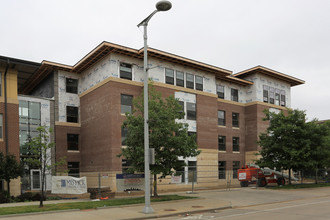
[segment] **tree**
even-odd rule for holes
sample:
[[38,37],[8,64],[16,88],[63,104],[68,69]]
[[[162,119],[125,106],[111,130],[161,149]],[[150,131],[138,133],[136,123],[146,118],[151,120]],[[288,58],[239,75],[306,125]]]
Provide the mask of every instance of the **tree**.
[[25,159],[25,162],[31,166],[32,166],[41,171],[41,176],[40,203],[39,208],[43,207],[44,195],[44,191],[46,175],[46,172],[57,166],[61,165],[65,162],[63,158],[54,164],[51,164],[51,156],[50,149],[54,147],[55,143],[50,141],[50,134],[52,133],[52,129],[50,128],[46,128],[45,126],[41,126],[36,129],[39,133],[39,135],[31,139],[27,144],[28,145],[30,149],[30,153],[33,155]]
[[[160,93],[156,91],[154,87],[150,84],[149,95],[149,129],[150,133],[149,140],[149,147],[155,149],[155,164],[150,166],[150,170],[154,177],[154,195],[157,196],[157,174],[161,174],[162,177],[173,174],[175,170],[179,170],[185,165],[184,162],[179,160],[178,156],[187,157],[192,157],[196,156],[200,153],[194,137],[188,135],[188,125],[184,123],[179,123],[174,119],[181,119],[185,116],[181,106],[178,101],[172,95],[166,98],[162,98]],[[144,172],[144,141],[143,94],[132,101],[134,107],[132,113],[126,113],[126,119],[121,127],[128,130],[128,134],[126,140],[125,140],[127,147],[122,149],[122,153],[117,156],[122,156],[131,162],[132,167],[131,171]]]
[[271,122],[266,132],[259,135],[259,144],[261,148],[260,154],[262,157],[257,163],[262,166],[274,167],[279,170],[289,170],[289,184],[291,184],[291,170],[298,171],[308,166],[308,162],[311,155],[309,149],[310,141],[308,138],[308,132],[306,122],[306,116],[304,111],[287,109],[287,113],[286,116],[283,112],[277,113],[271,112],[268,110],[265,111],[266,116],[264,120]]
[[10,154],[4,155],[1,151],[0,154],[0,179],[2,179],[6,181],[7,183],[8,194],[10,195],[10,183],[12,179],[15,179],[22,175],[23,175],[23,168],[22,164],[18,161],[14,155]]
[[310,140],[309,147],[310,154],[310,158],[308,162],[308,168],[313,169],[315,172],[315,182],[317,185],[318,181],[318,171],[319,169],[323,169],[330,166],[330,145],[329,141],[330,137],[330,123],[320,123],[316,120],[312,121],[307,123],[308,135],[308,139]]

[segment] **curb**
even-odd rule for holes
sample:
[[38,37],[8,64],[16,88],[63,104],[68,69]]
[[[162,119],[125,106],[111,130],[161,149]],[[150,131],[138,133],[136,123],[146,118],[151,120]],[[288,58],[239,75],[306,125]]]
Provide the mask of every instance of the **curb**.
[[36,212],[28,213],[16,214],[4,215],[0,215],[0,218],[17,217],[29,215],[33,215],[48,214],[59,213],[63,212],[67,212],[80,211],[80,209],[67,209],[69,210],[65,210],[51,211],[46,211]]

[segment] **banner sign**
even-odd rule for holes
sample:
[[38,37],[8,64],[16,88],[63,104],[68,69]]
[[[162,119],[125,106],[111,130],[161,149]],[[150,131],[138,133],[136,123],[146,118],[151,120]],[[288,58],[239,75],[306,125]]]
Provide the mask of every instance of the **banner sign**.
[[86,177],[78,178],[73,177],[69,176],[52,176],[52,188],[51,192],[54,194],[80,194],[87,193],[87,182]]
[[171,178],[171,183],[175,184],[179,184],[182,183],[182,175],[176,176],[172,175]]
[[116,177],[117,192],[121,192],[138,191],[144,191],[145,188],[144,174],[117,174]]

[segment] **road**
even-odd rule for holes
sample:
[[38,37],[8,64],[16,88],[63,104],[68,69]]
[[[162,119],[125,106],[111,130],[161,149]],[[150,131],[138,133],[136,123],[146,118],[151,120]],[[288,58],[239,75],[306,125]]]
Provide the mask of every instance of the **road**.
[[291,199],[286,201],[280,201],[272,203],[264,204],[257,204],[245,206],[236,206],[235,208],[231,209],[222,210],[205,213],[194,214],[187,216],[179,216],[164,218],[158,218],[164,220],[182,220],[205,219],[212,219],[241,220],[245,219],[262,220],[266,219],[269,220],[284,220],[288,219],[293,220],[302,220],[306,219],[311,220],[321,220],[330,219],[330,195],[314,194],[315,190],[310,190],[310,196],[306,195],[306,191],[302,193],[304,196],[300,198]]

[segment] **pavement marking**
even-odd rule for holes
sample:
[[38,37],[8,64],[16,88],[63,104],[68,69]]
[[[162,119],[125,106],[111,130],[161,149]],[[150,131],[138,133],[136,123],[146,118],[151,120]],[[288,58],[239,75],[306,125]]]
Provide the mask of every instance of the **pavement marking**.
[[276,211],[277,210],[293,208],[303,206],[313,205],[317,204],[330,202],[330,200],[325,200],[327,201],[322,201],[307,203],[295,205],[288,206],[276,208],[267,209],[258,211],[252,211],[244,213],[239,214],[235,214],[224,216],[218,217],[213,219],[220,219],[224,218],[235,217],[239,216],[248,215],[264,212]]

